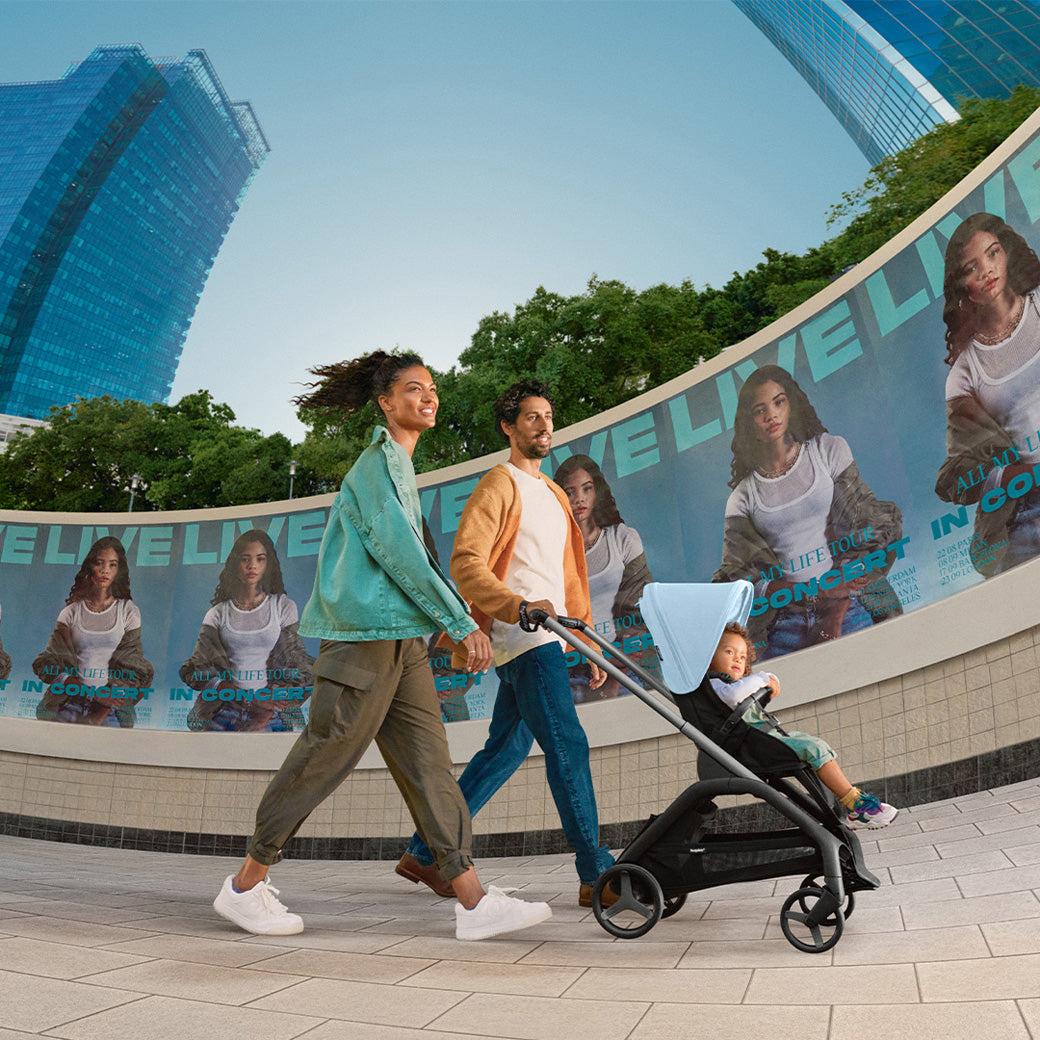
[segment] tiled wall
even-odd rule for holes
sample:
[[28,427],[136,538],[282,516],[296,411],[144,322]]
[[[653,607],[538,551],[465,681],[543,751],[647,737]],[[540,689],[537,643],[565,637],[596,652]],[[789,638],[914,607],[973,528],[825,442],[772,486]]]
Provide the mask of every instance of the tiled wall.
[[[786,727],[819,734],[838,750],[840,763],[853,781],[867,781],[889,800],[912,804],[1040,774],[1040,670],[1037,653],[1040,625],[940,663],[778,712]],[[9,833],[193,851],[240,852],[252,827],[254,809],[271,772],[87,762],[0,751],[0,828]],[[667,805],[695,776],[696,747],[680,734],[667,735],[592,749],[592,771],[606,841],[618,845],[636,823]],[[302,827],[295,855],[393,856],[412,829],[400,795],[384,768],[357,771]],[[540,757],[532,757],[478,815],[474,823],[478,852],[504,854],[560,848],[559,826]],[[605,702],[586,710],[608,712],[618,707]]]

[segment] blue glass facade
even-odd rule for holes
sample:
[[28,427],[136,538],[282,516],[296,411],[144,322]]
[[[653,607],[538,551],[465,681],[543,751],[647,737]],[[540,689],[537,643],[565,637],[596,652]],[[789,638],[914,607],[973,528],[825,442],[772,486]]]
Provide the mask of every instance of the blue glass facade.
[[960,98],[1007,96],[1020,82],[1040,87],[1040,0],[756,0],[733,0],[737,7],[771,40],[828,106],[872,164],[907,146],[938,123],[955,121]]
[[248,186],[270,149],[249,104],[228,99],[204,52],[192,50],[183,60],[165,64],[151,61],[138,46],[100,47],[57,81],[0,85],[0,412],[40,418],[54,405],[102,394],[151,402],[167,401],[187,332],[211,266]]

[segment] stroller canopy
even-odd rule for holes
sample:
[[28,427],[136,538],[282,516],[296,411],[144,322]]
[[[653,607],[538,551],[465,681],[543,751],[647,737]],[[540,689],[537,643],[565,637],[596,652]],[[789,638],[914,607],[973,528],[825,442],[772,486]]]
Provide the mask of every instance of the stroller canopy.
[[689,693],[698,687],[703,679],[726,624],[730,622],[745,624],[749,616],[753,599],[753,587],[749,581],[742,580],[730,583],[649,583],[643,590],[638,606],[658,649],[664,682],[674,694]]

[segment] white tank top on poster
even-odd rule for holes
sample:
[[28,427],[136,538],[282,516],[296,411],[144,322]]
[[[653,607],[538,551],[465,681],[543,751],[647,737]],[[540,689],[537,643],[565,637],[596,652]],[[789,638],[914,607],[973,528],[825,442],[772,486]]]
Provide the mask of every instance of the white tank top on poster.
[[[797,460],[789,472],[777,478],[766,478],[756,471],[744,478],[730,496],[726,508],[726,516],[747,516],[782,563],[827,546],[826,529],[834,492],[835,479],[853,462],[851,450],[842,437],[824,433],[804,443]],[[833,566],[830,554],[826,552],[798,571],[798,580],[807,581],[821,576]]]
[[126,633],[141,627],[140,611],[132,600],[118,598],[108,607],[100,612],[91,611],[81,599],[67,605],[59,613],[57,621],[69,628],[78,659],[78,679],[84,684],[96,687],[109,685],[109,661]]
[[206,613],[203,624],[216,628],[232,665],[232,678],[238,688],[253,691],[265,688],[268,684],[267,662],[283,628],[298,621],[296,604],[285,594],[267,595],[259,605],[251,610],[242,610],[229,600],[220,602]]
[[1040,289],[1027,295],[1021,320],[1012,335],[995,344],[983,344],[974,339],[958,356],[947,377],[946,400],[973,396],[1019,448],[1022,462],[1035,463],[1040,461],[1040,322]]

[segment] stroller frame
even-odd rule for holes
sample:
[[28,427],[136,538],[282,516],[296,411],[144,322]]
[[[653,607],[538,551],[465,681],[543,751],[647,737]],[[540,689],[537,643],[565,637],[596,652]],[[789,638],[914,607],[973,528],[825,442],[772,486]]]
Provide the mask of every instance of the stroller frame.
[[[647,933],[658,921],[679,911],[688,893],[737,882],[806,874],[799,888],[786,899],[780,911],[781,930],[790,943],[803,952],[825,952],[836,944],[854,907],[854,891],[878,889],[880,882],[865,866],[859,839],[838,817],[835,800],[811,769],[778,740],[740,722],[744,728],[789,755],[788,763],[764,767],[762,777],[704,733],[705,713],[696,711],[691,699],[706,693],[726,717],[730,712],[709,687],[677,695],[583,621],[566,617],[554,619],[540,610],[530,610],[530,621],[554,633],[644,702],[698,747],[698,780],[685,789],[660,815],[653,815],[593,887],[593,912],[603,928],[618,938],[635,938]],[[767,804],[793,826],[787,829],[742,833],[705,833],[718,811],[713,799],[722,795],[750,795]],[[649,692],[649,688],[682,707],[682,714]],[[601,648],[601,654],[574,635],[577,631]],[[703,866],[714,859],[728,865],[714,871]],[[734,868],[732,860],[750,856],[752,863]],[[618,664],[649,687],[640,687]],[[602,899],[608,887],[618,900]]]

